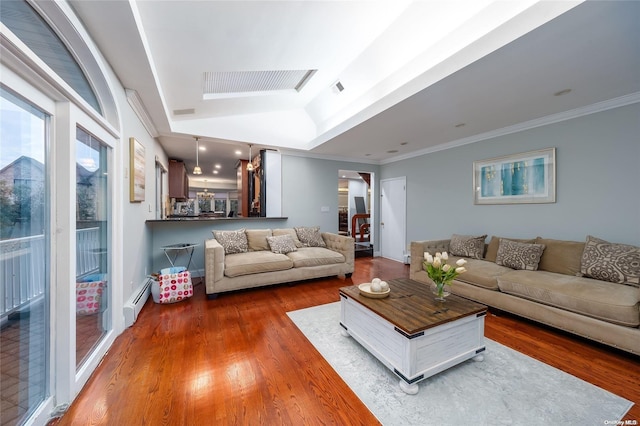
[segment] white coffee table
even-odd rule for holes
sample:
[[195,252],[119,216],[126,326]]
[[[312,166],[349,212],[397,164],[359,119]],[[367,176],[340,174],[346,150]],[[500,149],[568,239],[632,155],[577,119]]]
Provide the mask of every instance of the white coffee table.
[[401,389],[408,394],[415,394],[419,391],[418,382],[471,358],[482,362],[485,349],[484,340],[484,320],[487,310],[486,306],[452,295],[444,302],[435,301],[434,296],[427,285],[408,279],[398,279],[389,281],[391,292],[387,298],[373,299],[361,295],[357,286],[340,288],[341,310],[341,324],[344,336],[351,336],[400,378],[399,384]]

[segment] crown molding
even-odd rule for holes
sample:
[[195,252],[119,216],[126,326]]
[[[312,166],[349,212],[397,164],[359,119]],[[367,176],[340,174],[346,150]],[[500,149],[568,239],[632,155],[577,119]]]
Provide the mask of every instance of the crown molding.
[[491,131],[456,140],[403,155],[380,161],[380,164],[388,164],[422,155],[428,154],[474,143],[493,138],[548,125],[569,120],[596,113],[629,105],[640,102],[640,91],[630,94],[604,101],[599,102],[594,104],[520,123],[514,125]]
[[374,160],[358,159],[336,155],[321,154],[317,153],[313,153],[309,151],[296,151],[284,148],[273,148],[280,152],[284,155],[296,157],[300,157],[317,159],[324,160],[345,162],[362,164],[379,165],[381,164],[379,160]]
[[154,138],[158,137],[159,133],[149,114],[146,109],[142,100],[136,90],[130,89],[125,89],[127,100],[134,112],[141,122],[149,134]]

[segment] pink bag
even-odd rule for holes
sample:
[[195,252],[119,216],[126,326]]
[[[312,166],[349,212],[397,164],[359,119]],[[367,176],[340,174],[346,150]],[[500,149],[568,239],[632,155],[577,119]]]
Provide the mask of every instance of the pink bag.
[[183,272],[168,274],[160,274],[157,281],[152,282],[152,295],[155,303],[166,304],[178,302],[193,296],[193,287],[190,273],[188,270]]
[[93,281],[91,282],[76,282],[76,313],[79,315],[91,315],[100,312],[101,299],[105,285],[105,281]]

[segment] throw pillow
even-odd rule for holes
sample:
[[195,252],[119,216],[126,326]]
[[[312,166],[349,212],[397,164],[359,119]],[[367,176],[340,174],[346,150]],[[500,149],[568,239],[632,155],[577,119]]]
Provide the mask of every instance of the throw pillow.
[[293,239],[290,235],[281,235],[277,236],[270,236],[266,238],[270,247],[271,251],[278,254],[288,254],[286,253],[297,251],[297,248]]
[[486,235],[476,236],[461,235],[453,234],[450,241],[449,248],[449,253],[453,255],[466,257],[479,259],[483,258]]
[[[501,237],[496,236],[492,236],[489,242],[486,247],[486,251],[484,255],[484,259],[491,262],[495,263]],[[525,243],[534,243],[537,241],[534,239],[523,239],[509,238],[507,240],[520,242]]]
[[316,226],[317,227],[294,227],[299,240],[304,246],[311,247],[327,247],[319,231],[320,227]]
[[496,257],[496,264],[518,270],[528,270],[533,271],[537,270],[540,259],[545,248],[544,244],[531,244],[518,242],[505,239],[500,239],[498,251]]
[[215,238],[223,247],[226,254],[243,253],[248,251],[248,243],[246,234],[244,229],[233,231],[212,231]]
[[545,249],[540,261],[538,268],[540,270],[574,276],[579,276],[581,267],[581,259],[584,251],[585,243],[572,241],[548,239],[537,237],[535,243],[545,245]]
[[640,247],[628,245],[611,243],[588,235],[581,261],[581,272],[582,276],[610,282],[628,284],[638,286],[640,283]]
[[271,237],[272,233],[271,229],[256,229],[254,230],[246,230],[245,234],[246,233],[249,251],[266,251],[271,250],[267,241],[267,237]]
[[272,233],[274,237],[275,236],[286,235],[292,236],[291,237],[295,244],[297,248],[299,248],[303,247],[303,245],[299,240],[296,232],[295,229],[291,228],[285,228],[283,229],[274,229]]

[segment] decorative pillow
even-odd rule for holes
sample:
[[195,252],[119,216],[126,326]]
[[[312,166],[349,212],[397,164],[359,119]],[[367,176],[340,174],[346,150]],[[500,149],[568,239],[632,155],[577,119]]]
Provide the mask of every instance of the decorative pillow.
[[278,236],[270,236],[266,238],[270,247],[271,251],[278,254],[285,254],[291,252],[297,251],[297,248],[293,239],[290,235],[282,235]]
[[582,276],[610,282],[628,284],[638,286],[640,283],[640,247],[628,245],[611,243],[588,235],[581,261],[581,272]]
[[267,237],[271,237],[272,233],[271,229],[256,229],[254,230],[246,230],[245,232],[247,237],[248,247],[248,251],[266,251],[271,250],[267,241]]
[[537,270],[539,262],[545,248],[544,244],[531,244],[518,242],[505,239],[500,239],[498,251],[496,257],[496,264],[519,270],[528,270],[533,271]]
[[242,253],[248,251],[248,243],[246,234],[245,229],[241,229],[236,231],[212,231],[215,238],[223,247],[226,254]]
[[545,249],[539,263],[538,268],[540,270],[574,276],[580,276],[581,262],[582,255],[584,251],[585,242],[577,242],[573,241],[549,239],[537,237],[534,243],[545,245]]
[[294,228],[298,237],[303,246],[312,247],[327,247],[319,231],[320,227],[316,226],[317,227],[296,227]]
[[479,259],[483,259],[485,240],[488,235],[475,236],[459,235],[453,234],[450,241],[449,250],[450,254],[466,257]]
[[285,228],[283,229],[274,229],[272,233],[274,237],[275,236],[286,235],[292,236],[291,237],[295,244],[297,248],[299,248],[303,247],[303,245],[299,240],[296,232],[295,229],[291,228]]
[[[484,256],[485,260],[495,263],[501,237],[496,236],[492,236],[489,243],[487,244],[486,249]],[[525,243],[536,243],[536,239],[523,239],[509,238],[507,240],[520,242]]]

